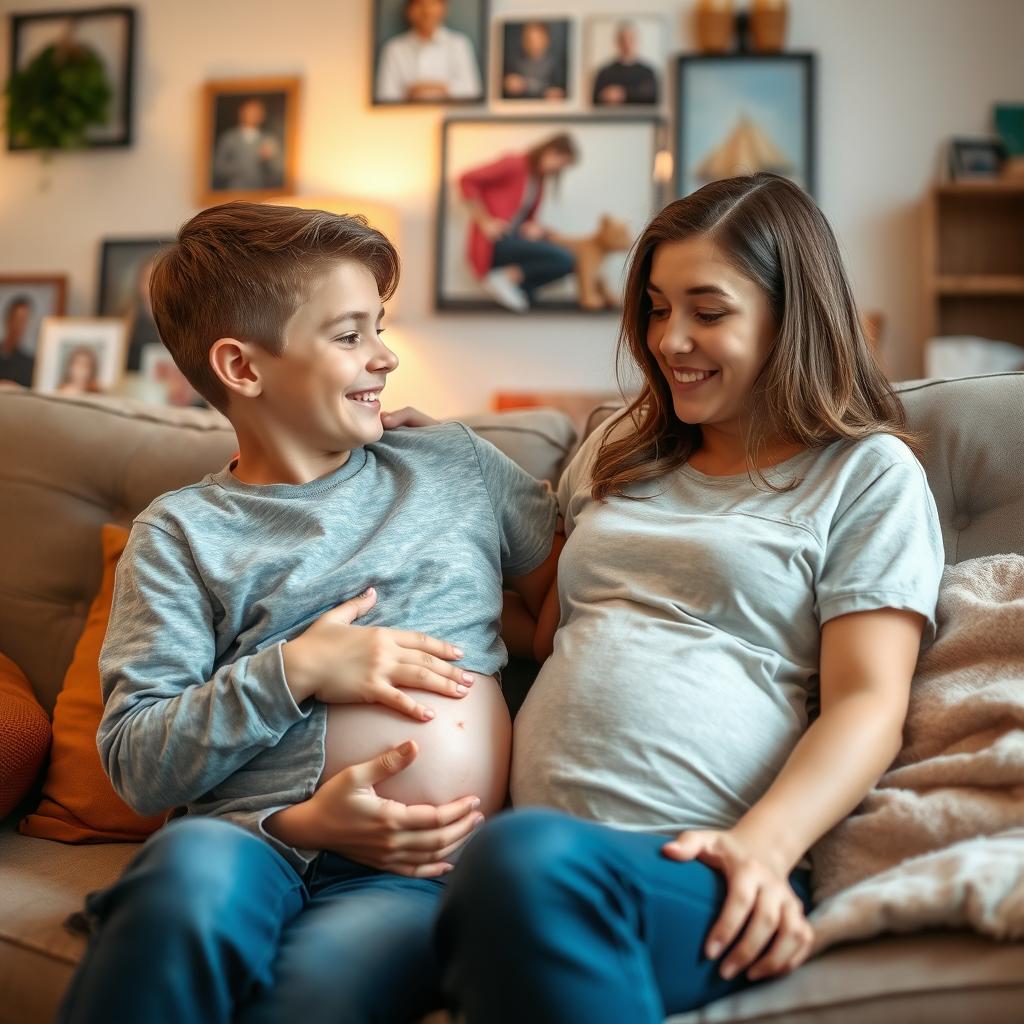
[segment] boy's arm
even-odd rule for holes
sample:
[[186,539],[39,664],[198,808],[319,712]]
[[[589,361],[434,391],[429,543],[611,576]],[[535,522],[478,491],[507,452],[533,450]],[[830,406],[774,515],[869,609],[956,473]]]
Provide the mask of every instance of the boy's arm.
[[105,709],[96,738],[102,762],[118,794],[140,813],[149,814],[191,802],[223,781],[264,749],[274,745],[291,726],[310,713],[299,708],[285,679],[281,642],[214,670],[216,657],[214,621],[221,612],[206,589],[185,541],[155,526],[137,522],[118,567],[110,623],[99,662]]

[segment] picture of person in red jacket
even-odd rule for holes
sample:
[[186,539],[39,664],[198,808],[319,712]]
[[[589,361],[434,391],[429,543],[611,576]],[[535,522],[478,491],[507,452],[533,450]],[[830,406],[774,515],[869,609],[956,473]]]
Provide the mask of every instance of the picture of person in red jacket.
[[459,189],[472,218],[467,247],[467,261],[485,290],[499,305],[516,312],[525,312],[532,306],[536,289],[573,273],[576,259],[570,250],[552,240],[550,231],[535,219],[547,185],[558,182],[561,172],[578,161],[578,150],[570,134],[560,133],[546,138],[525,152],[505,155],[492,162],[469,170],[458,179]]

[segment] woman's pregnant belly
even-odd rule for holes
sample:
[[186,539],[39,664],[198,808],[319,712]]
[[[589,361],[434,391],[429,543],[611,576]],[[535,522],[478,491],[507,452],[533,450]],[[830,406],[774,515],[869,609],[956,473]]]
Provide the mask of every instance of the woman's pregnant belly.
[[436,715],[430,722],[419,722],[381,705],[329,705],[327,711],[324,767],[319,784],[352,764],[367,761],[410,738],[416,742],[419,754],[409,767],[374,788],[380,796],[407,804],[441,804],[472,794],[481,800],[480,812],[489,816],[505,805],[511,749],[511,722],[505,701],[495,677],[474,674],[475,680],[464,698],[451,698],[421,690],[409,691],[418,701],[432,708]]

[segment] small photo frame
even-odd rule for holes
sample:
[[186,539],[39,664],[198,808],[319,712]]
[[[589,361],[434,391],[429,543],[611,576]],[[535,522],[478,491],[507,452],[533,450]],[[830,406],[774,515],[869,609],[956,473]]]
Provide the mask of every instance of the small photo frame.
[[679,57],[676,84],[676,191],[679,196],[688,195],[709,181],[770,170],[789,178],[813,196],[815,188],[815,61],[812,53],[697,55]]
[[638,107],[656,107],[662,102],[668,28],[664,16],[650,14],[620,16],[591,16],[586,23],[586,52],[584,78],[584,89],[592,106],[610,112],[617,109],[634,109]]
[[[111,6],[107,7],[56,10],[12,15],[10,29],[10,70],[22,71],[49,47],[67,40],[89,47],[97,54],[103,63],[112,94],[107,124],[90,127],[85,138],[88,148],[130,146],[133,134],[133,103],[132,90],[134,61],[135,11],[132,7]],[[24,150],[34,148],[13,137],[8,130],[8,150]]]
[[601,117],[588,114],[557,117],[500,117],[446,120],[442,128],[442,159],[435,280],[435,306],[441,310],[505,313],[618,311],[627,252],[660,203],[652,168],[666,125],[655,116]]
[[295,192],[299,105],[301,81],[298,77],[211,80],[204,86],[200,166],[199,203],[205,206],[236,200],[258,201]]
[[120,318],[58,317],[44,317],[40,334],[33,383],[34,390],[67,395],[101,394],[111,392],[119,382],[123,372],[127,327],[126,321]]
[[141,351],[140,366],[140,377],[154,388],[154,393],[159,394],[161,403],[179,407],[206,406],[204,402],[175,363],[171,354],[160,341],[146,345]]
[[486,94],[488,37],[490,28],[487,0],[374,0],[374,25],[372,98],[375,105],[427,104],[468,104],[484,102]]
[[162,248],[173,243],[174,239],[169,237],[149,238],[111,238],[102,240],[98,296],[95,313],[102,317],[120,317],[128,321],[128,341],[126,367],[130,372],[139,370],[142,349],[147,345],[160,342],[159,334],[152,316],[149,294],[149,279],[154,258]]
[[950,165],[950,175],[953,180],[970,180],[991,179],[999,176],[1007,159],[1007,147],[1005,141],[997,136],[983,136],[979,137],[956,137],[951,140],[949,153]]
[[501,25],[502,57],[500,72],[500,95],[503,100],[549,103],[562,103],[571,97],[570,74],[570,45],[571,23],[568,19],[537,19],[506,21]]
[[32,385],[39,331],[44,317],[64,314],[67,279],[64,275],[6,275],[0,275],[0,381],[12,382],[27,387]]

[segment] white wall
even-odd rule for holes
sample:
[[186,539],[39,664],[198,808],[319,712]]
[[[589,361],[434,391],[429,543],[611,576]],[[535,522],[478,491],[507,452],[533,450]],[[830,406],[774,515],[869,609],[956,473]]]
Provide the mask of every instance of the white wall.
[[[398,323],[389,335],[405,363],[391,383],[391,405],[414,401],[442,416],[484,408],[494,389],[603,389],[614,384],[612,352],[617,328],[615,317],[437,315],[431,310],[434,212],[438,182],[440,109],[371,108],[368,103],[371,32],[369,0],[135,0],[139,11],[136,142],[132,149],[58,156],[44,172],[36,155],[0,151],[0,272],[69,272],[71,314],[93,312],[100,237],[167,234],[194,212],[200,85],[208,78],[300,73],[304,78],[299,166],[301,191],[373,196],[399,208],[405,268]],[[887,364],[896,378],[909,366],[900,349],[918,334],[920,300],[919,203],[933,170],[939,143],[946,135],[986,131],[993,100],[1024,100],[1024,4],[1019,0],[790,0],[789,49],[812,49],[818,53],[818,198],[845,247],[860,303],[888,316]],[[634,6],[610,0],[492,0],[492,14],[615,12]],[[646,0],[636,10],[664,11],[671,21],[673,50],[691,47],[690,3]],[[92,5],[90,0],[0,0],[4,12]],[[5,17],[0,55],[9,53]]]

